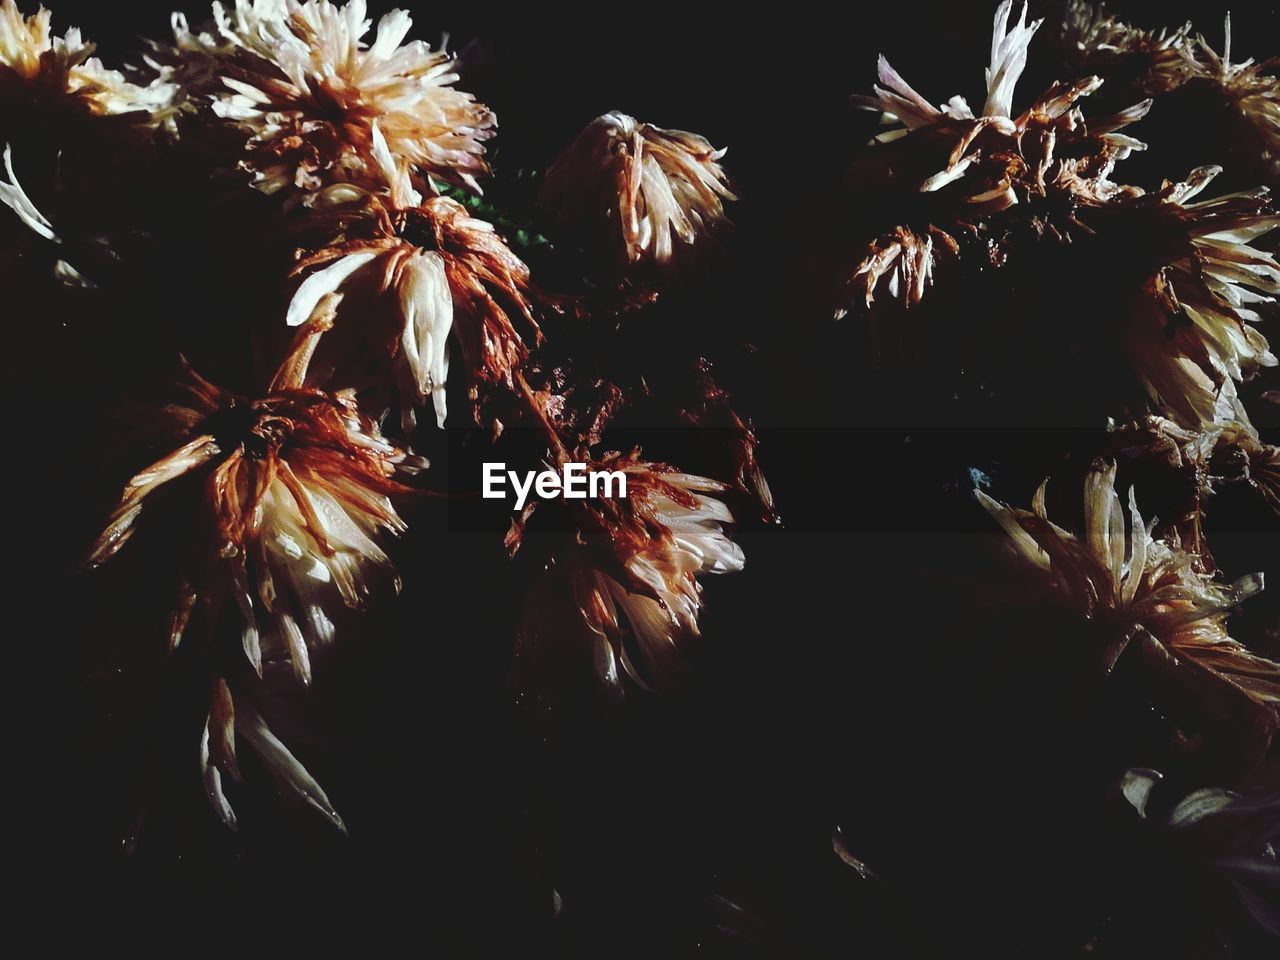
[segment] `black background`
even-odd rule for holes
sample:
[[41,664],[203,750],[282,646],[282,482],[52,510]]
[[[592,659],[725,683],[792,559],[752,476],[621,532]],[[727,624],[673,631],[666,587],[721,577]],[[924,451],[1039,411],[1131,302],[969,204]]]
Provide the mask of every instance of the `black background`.
[[[118,944],[154,927],[179,927],[175,950],[224,930],[250,947],[268,930],[289,937],[350,935],[358,949],[468,955],[1073,956],[1086,948],[1139,957],[1186,947],[1183,916],[1160,871],[1097,820],[1089,790],[1137,760],[1110,737],[1107,705],[1077,723],[1044,714],[1035,684],[989,676],[946,640],[948,592],[961,588],[915,576],[914,560],[959,552],[967,532],[987,529],[967,505],[923,503],[875,436],[877,410],[843,408],[839,341],[824,326],[795,319],[785,275],[796,209],[819,202],[869,128],[847,97],[870,88],[878,51],[932,100],[980,88],[993,4],[923,3],[822,8],[649,3],[520,9],[411,4],[418,38],[448,33],[467,66],[463,83],[499,114],[495,167],[541,169],[591,117],[616,108],[663,126],[697,131],[730,150],[725,160],[738,188],[739,267],[719,317],[731,379],[744,410],[766,428],[763,454],[786,528],[742,531],[748,572],[710,582],[697,689],[677,703],[636,698],[619,710],[580,692],[549,716],[513,701],[507,679],[519,585],[491,538],[449,531],[445,517],[423,520],[452,569],[408,585],[371,657],[356,658],[342,683],[318,680],[316,696],[336,729],[313,765],[351,828],[345,840],[262,797],[241,814],[247,826],[232,840],[203,806],[192,752],[189,794],[175,796],[132,858],[119,852],[137,772],[98,738],[99,702],[78,669],[92,608],[121,586],[68,577],[72,535],[40,536],[50,495],[28,489],[18,508],[29,523],[12,637],[9,792],[22,801],[8,828],[21,853],[13,878],[56,936],[84,934]],[[56,4],[55,28],[79,24],[111,63],[132,50],[135,35],[164,35],[168,10],[158,4]],[[1221,13],[1210,4],[1120,4],[1115,9],[1149,24],[1194,20],[1216,42]],[[55,472],[58,496],[77,497],[75,423],[46,424],[73,452],[48,465],[38,444],[16,469]],[[1236,57],[1271,53],[1277,38],[1275,10],[1236,11]],[[1056,438],[1019,439],[1011,473],[1035,475]],[[883,879],[863,880],[831,852],[835,827]],[[1246,555],[1266,552],[1260,531],[1231,529]],[[919,486],[964,465],[957,454]],[[141,581],[125,604],[147,604]]]

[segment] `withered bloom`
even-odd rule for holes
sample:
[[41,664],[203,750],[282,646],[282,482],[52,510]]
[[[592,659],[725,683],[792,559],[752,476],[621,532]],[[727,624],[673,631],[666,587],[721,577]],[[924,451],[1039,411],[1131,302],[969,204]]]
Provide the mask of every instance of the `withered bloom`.
[[94,55],[95,45],[84,40],[79,29],[71,27],[61,38],[51,34],[51,11],[41,8],[28,18],[23,16],[15,0],[0,0],[0,96],[15,99],[45,96],[63,97],[89,114],[102,116],[144,112],[149,118],[171,95],[171,87],[161,81],[142,87],[127,80],[121,72],[108,69]]
[[[1115,162],[1145,145],[1118,130],[1145,116],[1151,102],[1139,103],[1117,115],[1086,123],[1077,102],[1101,86],[1097,77],[1049,88],[1022,114],[1013,112],[1013,93],[1027,62],[1029,44],[1042,22],[1025,23],[1026,5],[1011,26],[1012,0],[1004,0],[995,15],[990,61],[986,71],[986,100],[978,117],[961,96],[954,96],[940,109],[921,96],[881,57],[874,97],[854,97],[855,104],[881,112],[884,124],[903,124],[880,135],[849,172],[849,185],[859,192],[906,191],[928,196],[933,206],[926,223],[898,225],[872,243],[847,280],[847,297],[871,305],[882,279],[891,297],[910,307],[920,303],[933,279],[940,256],[960,256],[959,236],[976,234],[984,219],[1016,205],[1039,201],[1051,194],[1100,201],[1123,190],[1108,179]],[[842,317],[849,308],[841,304],[835,316]]]
[[1252,59],[1235,63],[1231,61],[1232,34],[1230,13],[1225,16],[1223,53],[1219,54],[1202,34],[1192,35],[1190,22],[1175,30],[1148,31],[1129,25],[1082,0],[1072,0],[1065,19],[1062,33],[1072,59],[1085,69],[1115,77],[1135,88],[1156,96],[1184,89],[1206,94],[1236,125],[1229,130],[1263,163],[1265,176],[1274,183],[1280,176],[1280,56],[1255,63]]
[[1131,642],[1139,647],[1144,663],[1169,695],[1190,700],[1203,714],[1240,725],[1245,739],[1261,756],[1280,722],[1280,665],[1251,652],[1227,633],[1226,620],[1231,610],[1263,589],[1262,574],[1253,574],[1224,585],[1202,571],[1198,560],[1175,539],[1158,539],[1139,513],[1133,490],[1129,492],[1128,522],[1114,487],[1115,463],[1096,464],[1086,479],[1084,493],[1084,533],[1079,537],[1050,522],[1045,512],[1045,486],[1037,492],[1031,512],[1011,508],[976,490],[979,501],[1004,530],[1019,561],[1042,577],[1045,586],[1071,613],[1101,630],[1100,667],[1108,673]]
[[683,681],[688,669],[680,651],[683,643],[699,634],[698,619],[702,603],[699,576],[740,571],[746,562],[741,549],[725,534],[725,525],[733,523],[734,517],[719,496],[728,489],[725,484],[703,477],[682,473],[669,466],[640,460],[637,452],[625,455],[611,454],[589,465],[592,470],[622,472],[626,479],[626,497],[588,499],[575,512],[576,536],[556,564],[568,581],[576,613],[591,639],[597,676],[609,689],[620,689],[623,676],[646,689],[673,690]]
[[[303,323],[323,297],[339,289],[367,308],[338,320],[346,343],[355,340],[391,364],[399,390],[406,427],[413,426],[413,406],[432,399],[438,425],[443,426],[447,414],[445,385],[449,366],[448,342],[451,332],[460,346],[473,401],[480,386],[504,384],[511,389],[514,370],[529,351],[512,318],[518,314],[535,342],[541,337],[532,312],[528,267],[513,253],[490,223],[472,217],[458,201],[443,197],[422,198],[409,181],[406,161],[395,162],[375,123],[372,131],[374,156],[391,187],[386,194],[364,194],[360,200],[348,188],[326,191],[323,204],[337,203],[320,215],[333,223],[329,245],[302,255],[293,272],[305,276],[288,309],[287,322],[295,326]],[[381,310],[385,323],[370,317],[369,302]]]
[[1069,0],[1063,19],[1061,33],[1069,59],[1089,73],[1125,75],[1150,94],[1167,92],[1185,82],[1187,62],[1185,52],[1191,42],[1191,21],[1176,28],[1142,29],[1117,19],[1100,4],[1096,6],[1086,0]]
[[542,201],[557,210],[566,224],[588,236],[600,238],[627,263],[669,265],[678,254],[681,244],[688,248],[704,243],[728,223],[723,203],[735,199],[719,161],[726,150],[713,148],[705,138],[692,133],[662,129],[615,111],[599,117],[586,127],[547,171],[541,194]]
[[178,448],[131,478],[109,524],[88,555],[89,565],[105,564],[133,536],[139,519],[162,488],[180,488],[198,500],[182,507],[178,522],[186,525],[190,555],[184,560],[180,598],[173,617],[171,644],[178,645],[196,606],[213,611],[213,630],[218,612],[229,605],[238,613],[238,630],[245,657],[260,674],[263,666],[262,632],[279,637],[300,682],[311,681],[311,650],[333,641],[338,610],[363,607],[377,581],[400,588],[391,561],[376,541],[382,533],[400,534],[406,528],[390,498],[406,492],[396,475],[415,468],[416,462],[383,438],[372,420],[360,412],[350,394],[331,394],[302,386],[316,341],[331,325],[336,298],[329,298],[302,329],[263,398],[236,396],[190,372],[185,388],[189,404],[165,408]]
[[[1144,284],[1130,315],[1122,319],[1121,339],[1129,361],[1156,409],[1192,430],[1240,421],[1248,429],[1249,417],[1237,397],[1235,384],[1278,362],[1264,337],[1250,324],[1261,319],[1253,305],[1272,301],[1280,289],[1280,266],[1272,255],[1250,244],[1280,224],[1280,217],[1270,212],[1266,189],[1189,203],[1222,169],[1205,166],[1192,172],[1184,182],[1168,184],[1155,194],[1115,204],[1113,227],[1130,218],[1139,223],[1151,216],[1149,228],[1170,253]],[[1088,224],[1109,222],[1082,218]]]
[[1195,44],[1182,46],[1186,82],[1213,86],[1232,113],[1243,120],[1249,133],[1252,147],[1268,164],[1267,175],[1274,181],[1280,177],[1280,57],[1273,57],[1257,64],[1251,59],[1236,63],[1231,62],[1231,22],[1229,13],[1225,18],[1223,54],[1219,55],[1202,35],[1197,35]]
[[420,189],[431,190],[431,177],[479,191],[477,178],[488,172],[482,143],[492,135],[496,122],[491,111],[452,85],[457,79],[451,56],[420,41],[404,42],[413,21],[400,9],[381,17],[372,44],[362,41],[370,26],[364,0],[353,0],[340,6],[324,0],[236,0],[233,12],[214,4],[214,33],[192,33],[181,16],[175,17],[175,46],[164,69],[194,91],[207,84],[215,115],[236,125],[248,138],[241,168],[252,175],[254,187],[268,194],[291,188],[308,193],[334,183],[376,184],[382,178],[373,155],[373,126],[376,122],[394,154],[408,161]]

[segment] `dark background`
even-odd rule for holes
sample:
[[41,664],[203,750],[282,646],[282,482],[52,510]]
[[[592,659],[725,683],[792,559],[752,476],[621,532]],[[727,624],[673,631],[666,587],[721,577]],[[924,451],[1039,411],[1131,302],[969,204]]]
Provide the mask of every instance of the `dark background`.
[[[612,108],[722,144],[742,201],[734,207],[739,265],[722,292],[723,367],[743,409],[765,428],[762,456],[786,526],[742,531],[748,571],[709,582],[696,690],[676,702],[635,697],[621,709],[578,691],[549,712],[515,702],[507,677],[520,582],[491,538],[449,531],[447,516],[418,518],[428,537],[403,548],[447,554],[451,571],[415,583],[410,555],[403,600],[376,626],[378,657],[355,657],[340,683],[319,678],[315,694],[328,736],[309,756],[351,831],[343,840],[267,796],[246,798],[240,835],[229,838],[204,807],[191,750],[187,793],[175,786],[132,858],[120,853],[138,770],[104,746],[101,699],[78,667],[96,610],[147,605],[146,585],[69,578],[70,534],[26,542],[15,627],[9,789],[21,802],[9,825],[21,853],[13,877],[33,907],[106,944],[175,923],[188,943],[223,930],[256,946],[258,934],[348,936],[366,950],[421,949],[445,955],[685,956],[953,956],[1189,955],[1217,893],[1175,909],[1189,891],[1096,806],[1096,787],[1140,760],[1110,725],[1134,720],[1106,698],[1065,719],[1049,678],[1026,682],[1015,658],[1000,676],[949,638],[948,600],[967,588],[916,574],[921,556],[936,570],[986,526],[961,493],[963,469],[1002,449],[1017,503],[1063,444],[1057,436],[945,436],[917,455],[875,430],[881,411],[841,402],[856,365],[830,327],[796,315],[789,273],[798,211],[821,202],[870,128],[847,96],[869,91],[878,51],[935,103],[958,91],[977,99],[995,4],[921,3],[826,9],[642,4],[466,10],[410,3],[418,38],[448,33],[466,63],[463,84],[498,113],[495,170],[542,169],[589,119]],[[135,36],[166,34],[167,5],[56,3],[55,29],[80,25],[111,65],[135,49]],[[1221,13],[1210,4],[1119,4],[1116,11],[1151,24],[1194,20],[1217,43]],[[1275,8],[1236,10],[1236,56],[1271,54],[1277,41]],[[1244,556],[1266,554],[1275,536],[1225,521]],[[863,879],[831,851],[835,827],[881,879]],[[60,496],[77,496],[75,453],[53,466]],[[1044,81],[1035,46],[1018,103]],[[38,488],[18,509],[47,510]]]

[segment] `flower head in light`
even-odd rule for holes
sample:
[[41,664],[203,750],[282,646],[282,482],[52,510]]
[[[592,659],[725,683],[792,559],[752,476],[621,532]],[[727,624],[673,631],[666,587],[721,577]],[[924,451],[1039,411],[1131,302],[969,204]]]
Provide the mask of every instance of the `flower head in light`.
[[89,554],[88,563],[95,566],[112,559],[134,534],[149,508],[163,500],[177,513],[169,522],[185,532],[191,556],[182,568],[181,594],[174,615],[171,643],[179,643],[194,609],[237,610],[239,640],[250,663],[261,673],[264,656],[261,635],[267,631],[280,640],[298,678],[305,683],[311,680],[310,650],[333,641],[338,611],[363,607],[378,580],[399,587],[391,562],[377,541],[382,533],[398,534],[406,528],[390,499],[407,492],[396,477],[417,464],[381,436],[375,423],[359,411],[350,395],[327,393],[302,386],[316,341],[331,325],[336,298],[328,298],[303,328],[263,397],[243,397],[209,383],[191,371],[185,386],[188,404],[165,408],[178,447],[130,479],[109,523]]
[[268,194],[290,189],[310,193],[333,183],[378,184],[382,178],[373,154],[373,128],[376,123],[392,152],[407,161],[419,189],[430,190],[432,177],[479,191],[477,177],[487,174],[483,144],[493,133],[496,121],[489,109],[452,85],[458,78],[451,57],[419,40],[404,42],[413,22],[401,9],[382,16],[371,44],[363,39],[369,28],[364,0],[339,5],[323,0],[237,0],[232,12],[214,4],[214,33],[192,33],[183,18],[175,17],[175,47],[165,68],[191,88],[209,87],[213,112],[246,134],[246,154],[240,166],[252,175],[254,187]]
[[630,264],[649,262],[661,266],[671,264],[681,249],[705,243],[728,223],[724,203],[735,199],[719,160],[725,153],[697,134],[659,128],[614,110],[590,123],[547,171],[541,200],[557,210],[566,224],[618,251],[621,259]]
[[724,530],[735,519],[720,497],[729,489],[717,481],[680,472],[668,466],[644,461],[636,454],[611,454],[589,465],[592,470],[621,472],[626,478],[626,497],[594,497],[574,510],[575,534],[564,550],[555,555],[552,569],[568,580],[569,605],[578,624],[566,623],[544,642],[561,642],[565,634],[584,629],[591,643],[596,673],[607,688],[620,690],[624,677],[644,688],[671,691],[683,684],[688,672],[681,648],[699,633],[703,575],[741,571],[745,556]]
[[63,98],[92,115],[100,116],[141,113],[150,118],[172,95],[172,87],[162,81],[145,86],[129,82],[121,72],[106,68],[94,55],[95,45],[84,40],[79,29],[71,28],[61,37],[54,36],[51,29],[51,12],[43,8],[25,18],[14,0],[0,0],[0,96],[11,98]]
[[[322,218],[333,224],[329,244],[302,256],[294,272],[305,276],[289,306],[288,324],[302,324],[325,295],[341,290],[366,309],[338,318],[343,341],[357,344],[356,354],[376,354],[380,365],[389,364],[399,391],[406,426],[413,424],[413,406],[431,400],[439,426],[444,426],[450,337],[460,345],[465,374],[475,400],[480,388],[501,384],[512,387],[513,372],[529,351],[512,318],[520,318],[535,343],[541,336],[531,308],[529,270],[488,222],[472,217],[463,205],[446,196],[423,199],[411,185],[406,162],[393,159],[375,124],[373,151],[388,184],[386,193],[372,194],[343,187],[324,191]],[[390,322],[371,321],[370,300]]]
[[1186,551],[1176,539],[1158,539],[1139,513],[1135,493],[1129,491],[1127,515],[1114,488],[1116,464],[1099,462],[1090,472],[1084,485],[1084,529],[1080,537],[1050,522],[1045,509],[1045,486],[1040,487],[1030,512],[1012,508],[976,490],[979,501],[1001,526],[1018,561],[1040,577],[1046,589],[1083,623],[1091,623],[1101,630],[1100,666],[1108,673],[1131,642],[1140,647],[1145,665],[1171,696],[1193,697],[1202,710],[1219,718],[1240,718],[1249,739],[1263,751],[1280,723],[1280,665],[1253,653],[1227,633],[1226,621],[1231,610],[1263,589],[1262,574],[1253,574],[1226,585],[1203,571],[1199,558]]
[[[1129,361],[1158,411],[1194,431],[1236,422],[1249,426],[1249,417],[1237,397],[1236,384],[1277,363],[1264,337],[1251,325],[1262,318],[1255,308],[1280,293],[1280,266],[1273,255],[1251,244],[1280,225],[1280,217],[1269,211],[1266,189],[1189,203],[1221,170],[1215,166],[1194,170],[1185,181],[1167,185],[1156,193],[1119,204],[1110,212],[1123,219],[1147,220],[1149,235],[1157,239],[1150,249],[1164,249],[1154,272],[1147,277],[1131,314],[1122,320],[1121,338]],[[1098,224],[1101,229],[1108,212],[1101,210]]]
[[1027,23],[1025,4],[1016,22],[1012,18],[1012,0],[1003,0],[995,15],[984,103],[978,116],[960,95],[937,107],[919,93],[881,56],[874,96],[853,98],[858,105],[881,112],[882,123],[888,127],[850,170],[846,181],[853,192],[865,197],[899,196],[920,213],[917,222],[897,224],[869,244],[864,255],[848,276],[845,301],[835,311],[841,317],[857,299],[870,305],[882,289],[908,307],[920,304],[942,260],[960,258],[962,237],[976,235],[987,220],[1016,205],[1046,206],[1047,202],[1100,202],[1130,191],[1109,181],[1115,162],[1146,146],[1120,130],[1145,116],[1151,101],[1137,104],[1113,116],[1086,121],[1077,102],[1097,90],[1102,81],[1095,77],[1051,86],[1021,113],[1014,109],[1014,90],[1026,66],[1030,42],[1042,21]]

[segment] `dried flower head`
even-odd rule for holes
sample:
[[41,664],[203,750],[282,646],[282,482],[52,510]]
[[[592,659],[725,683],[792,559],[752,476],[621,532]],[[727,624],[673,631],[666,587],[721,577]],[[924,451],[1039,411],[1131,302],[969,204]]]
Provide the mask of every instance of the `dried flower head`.
[[95,566],[110,560],[134,534],[140,517],[161,492],[181,487],[198,502],[177,501],[178,522],[188,529],[191,552],[182,569],[181,595],[173,618],[171,644],[180,642],[197,602],[214,613],[205,629],[214,630],[219,612],[228,605],[238,611],[238,630],[245,656],[260,674],[263,662],[262,632],[269,631],[281,640],[300,682],[311,681],[310,650],[333,641],[338,610],[363,607],[377,579],[400,586],[388,556],[375,540],[383,533],[399,534],[406,528],[389,498],[407,491],[395,478],[418,464],[382,437],[373,421],[358,410],[352,397],[303,387],[308,365],[318,337],[331,326],[336,297],[330,297],[303,328],[262,399],[242,397],[211,384],[191,371],[185,387],[190,405],[165,408],[179,447],[132,478],[87,563]]
[[672,264],[681,243],[690,248],[703,243],[728,223],[723,202],[735,199],[719,161],[725,152],[694,133],[661,129],[614,110],[589,124],[548,170],[541,194],[542,201],[557,209],[565,223],[591,237],[599,237],[627,263]]
[[619,690],[623,674],[645,689],[672,690],[680,685],[688,671],[680,649],[688,639],[698,636],[698,618],[702,602],[700,575],[741,571],[746,560],[740,548],[726,536],[724,527],[735,519],[718,495],[729,489],[717,481],[680,472],[668,466],[642,461],[637,452],[626,455],[611,454],[590,465],[593,470],[622,472],[626,479],[626,497],[586,499],[576,513],[577,535],[557,563],[568,581],[576,612],[591,637],[596,673],[607,688]]
[[490,110],[452,85],[458,78],[449,55],[420,41],[404,42],[413,21],[400,9],[381,17],[372,45],[362,41],[370,26],[364,0],[353,0],[340,6],[325,0],[236,0],[234,12],[214,4],[214,33],[191,33],[184,18],[175,16],[175,47],[168,68],[191,89],[209,84],[214,114],[236,125],[248,138],[241,168],[252,175],[255,188],[269,194],[292,188],[309,193],[332,183],[377,184],[382,178],[373,154],[373,127],[376,122],[394,154],[407,160],[421,189],[430,190],[432,177],[480,192],[476,178],[487,173],[483,142],[493,135],[496,122]]
[[1087,0],[1069,0],[1064,14],[1061,33],[1068,57],[1085,72],[1110,76],[1117,75],[1132,77],[1141,88],[1152,94],[1167,92],[1185,81],[1186,51],[1190,43],[1191,21],[1175,29],[1145,30],[1119,20],[1100,4],[1096,6]]
[[[1234,64],[1231,59],[1232,34],[1230,13],[1225,16],[1223,53],[1219,54],[1202,34],[1192,35],[1190,22],[1175,30],[1146,31],[1125,23],[1082,0],[1072,0],[1064,20],[1063,35],[1069,58],[1077,68],[1112,78],[1123,86],[1156,96],[1183,90],[1206,96],[1203,102],[1229,121],[1219,135],[1238,141],[1243,148],[1243,162],[1274,185],[1280,177],[1280,60],[1274,57],[1257,64],[1251,59]],[[1191,119],[1211,118],[1193,107]],[[1254,169],[1255,159],[1262,165]]]
[[1248,575],[1227,586],[1201,571],[1199,559],[1185,550],[1177,539],[1157,539],[1138,511],[1134,491],[1129,492],[1128,523],[1114,486],[1116,465],[1096,464],[1084,483],[1084,532],[1080,538],[1049,521],[1045,509],[1045,485],[1039,489],[1030,512],[1009,507],[976,490],[979,501],[1004,530],[1019,561],[1042,577],[1045,585],[1076,616],[1097,626],[1102,633],[1101,667],[1108,673],[1131,642],[1137,640],[1148,668],[1172,695],[1192,698],[1207,715],[1237,722],[1245,728],[1246,739],[1263,752],[1280,722],[1280,665],[1253,653],[1227,633],[1226,620],[1231,610],[1263,589],[1262,574]]
[[1257,64],[1251,59],[1236,63],[1231,62],[1231,20],[1229,12],[1225,18],[1223,54],[1219,55],[1202,35],[1198,35],[1194,44],[1184,44],[1180,49],[1184,61],[1179,75],[1185,83],[1210,86],[1244,123],[1254,149],[1268,165],[1268,176],[1280,179],[1280,57],[1273,57]]
[[1147,197],[1125,200],[1088,223],[1101,225],[1108,214],[1118,217],[1109,226],[1152,218],[1147,228],[1165,252],[1157,255],[1157,269],[1146,278],[1132,314],[1123,319],[1123,343],[1131,364],[1157,410],[1193,431],[1236,422],[1249,426],[1249,418],[1238,398],[1234,385],[1277,363],[1264,337],[1250,324],[1261,319],[1254,305],[1272,302],[1280,289],[1280,266],[1272,255],[1250,244],[1280,224],[1280,217],[1270,212],[1265,188],[1188,204],[1222,169],[1218,167],[1202,167],[1192,172],[1185,181],[1168,185]]
[[105,116],[141,112],[150,117],[171,95],[171,87],[161,81],[142,87],[127,80],[121,72],[108,69],[94,55],[95,45],[83,39],[79,29],[70,27],[62,38],[51,34],[51,12],[43,8],[27,18],[23,16],[15,0],[0,0],[0,95],[13,99],[37,97],[64,97],[91,115]]
[[[1115,162],[1146,145],[1119,130],[1145,116],[1151,102],[1139,103],[1116,115],[1086,123],[1077,101],[1097,90],[1102,81],[1092,76],[1072,84],[1055,84],[1020,114],[1013,112],[1013,92],[1026,66],[1029,43],[1043,21],[1027,24],[1025,3],[1017,21],[1011,24],[1012,0],[1004,0],[996,11],[989,65],[986,69],[986,97],[981,115],[976,117],[963,97],[954,96],[940,109],[919,94],[881,57],[874,97],[854,97],[856,104],[882,112],[882,123],[903,125],[878,135],[871,149],[855,163],[847,178],[851,188],[862,193],[917,194],[928,209],[917,224],[900,224],[871,243],[847,280],[846,297],[871,304],[882,278],[891,296],[909,306],[918,305],[933,280],[939,256],[959,257],[961,236],[976,234],[984,219],[1019,204],[1038,203],[1057,197],[1097,203],[1127,191],[1108,180]],[[848,311],[843,304],[835,311],[838,318]]]
[[[514,370],[528,354],[526,343],[511,320],[520,315],[535,342],[541,337],[530,303],[529,271],[489,223],[470,216],[463,204],[447,197],[422,198],[410,183],[405,163],[393,160],[376,124],[372,129],[374,155],[391,187],[386,194],[365,194],[363,199],[337,204],[320,215],[333,225],[328,245],[302,256],[293,272],[305,276],[290,305],[286,321],[295,326],[304,322],[324,296],[339,290],[350,293],[356,303],[369,305],[355,293],[361,289],[381,305],[388,324],[369,323],[370,310],[340,320],[340,330],[351,330],[345,341],[363,344],[356,354],[373,353],[391,363],[407,427],[413,424],[413,407],[431,398],[438,424],[443,427],[447,412],[445,387],[449,364],[448,342],[451,332],[460,346],[473,401],[481,386],[504,384],[511,389]],[[327,192],[326,203],[349,196],[346,188]]]

